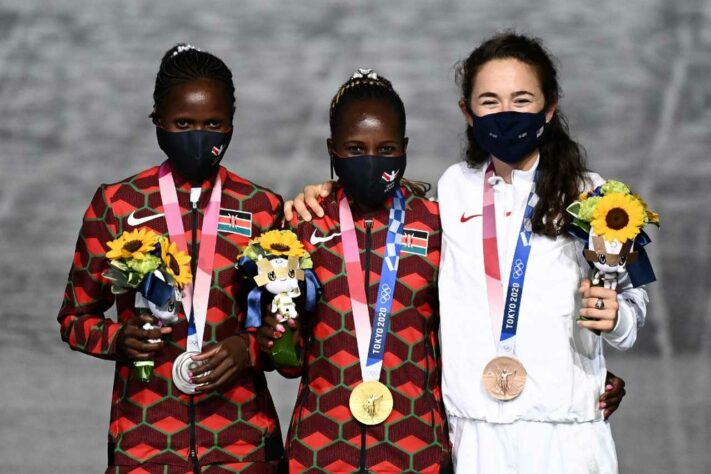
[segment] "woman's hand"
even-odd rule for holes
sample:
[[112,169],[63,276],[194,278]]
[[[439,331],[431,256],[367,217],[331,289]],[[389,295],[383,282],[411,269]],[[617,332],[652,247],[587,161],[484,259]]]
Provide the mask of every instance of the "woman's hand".
[[206,392],[221,388],[229,382],[241,371],[249,365],[250,361],[247,343],[241,336],[234,335],[204,349],[201,354],[192,357],[192,361],[208,361],[190,372],[190,382],[198,385],[195,391]]
[[599,408],[604,411],[604,419],[607,420],[619,407],[619,405],[626,394],[625,385],[625,381],[608,371],[606,377],[606,383],[605,392],[599,397]]
[[143,329],[143,326],[147,323],[151,325],[158,325],[158,319],[151,315],[147,314],[134,314],[124,325],[118,334],[116,346],[117,352],[126,358],[133,360],[151,360],[154,353],[162,348],[164,344],[161,337],[172,332],[172,328],[168,327],[163,327],[156,329]]
[[617,294],[615,290],[591,286],[591,281],[585,278],[582,282],[579,290],[582,295],[582,302],[579,314],[589,320],[578,320],[578,326],[591,330],[605,332],[609,332],[613,330],[616,325],[618,317],[618,307]]
[[289,319],[283,323],[278,322],[275,314],[268,314],[263,319],[263,323],[257,333],[257,342],[261,350],[270,354],[275,339],[280,339],[285,331],[284,323],[298,332],[298,324],[296,319]]
[[324,213],[323,209],[319,202],[319,198],[324,198],[328,196],[332,193],[335,183],[332,181],[326,181],[320,184],[310,185],[305,186],[303,191],[293,200],[286,201],[284,205],[284,211],[286,222],[290,221],[293,217],[293,211],[296,211],[302,219],[308,222],[312,220],[312,215],[309,210],[313,211],[317,217],[323,217]]

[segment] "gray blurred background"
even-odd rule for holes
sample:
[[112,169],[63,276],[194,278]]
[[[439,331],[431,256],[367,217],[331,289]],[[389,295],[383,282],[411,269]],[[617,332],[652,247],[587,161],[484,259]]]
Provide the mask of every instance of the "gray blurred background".
[[[176,42],[187,41],[222,57],[235,73],[238,93],[236,132],[224,164],[242,175],[290,197],[305,183],[327,179],[327,110],[332,95],[357,65],[372,67],[393,81],[406,103],[410,141],[408,176],[436,183],[443,169],[460,159],[464,125],[458,109],[452,66],[486,36],[508,27],[541,37],[560,61],[565,96],[561,105],[569,117],[573,134],[587,147],[591,169],[628,182],[662,215],[662,231],[652,230],[652,254],[659,282],[651,287],[652,306],[636,347],[623,355],[608,349],[610,368],[626,380],[629,393],[612,422],[622,473],[710,473],[711,299],[709,288],[711,245],[711,162],[708,158],[711,141],[711,0],[563,0],[342,2],[310,0],[297,2],[157,1],[2,0],[0,7],[0,264],[4,276],[0,280],[0,473],[103,473],[113,364],[72,352],[60,340],[56,318],[83,211],[98,185],[119,180],[163,160],[149,118],[154,77],[162,54]],[[290,413],[295,386],[274,376],[269,380],[285,425]]]

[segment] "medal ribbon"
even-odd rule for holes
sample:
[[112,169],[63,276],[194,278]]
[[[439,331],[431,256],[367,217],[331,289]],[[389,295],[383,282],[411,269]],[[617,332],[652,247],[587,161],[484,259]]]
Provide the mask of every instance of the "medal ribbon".
[[490,315],[494,329],[499,318],[503,315],[499,340],[497,344],[497,351],[499,355],[515,356],[515,340],[526,272],[533,234],[531,220],[534,208],[538,200],[535,190],[536,179],[535,178],[529,195],[520,230],[510,272],[506,298],[504,303],[502,288],[497,239],[494,190],[490,180],[494,175],[493,162],[487,168],[484,179],[483,194],[483,250],[486,282]]
[[377,300],[375,304],[374,331],[372,329],[355,227],[351,211],[346,196],[341,199],[339,205],[339,216],[343,249],[346,266],[347,279],[357,341],[363,381],[379,380],[392,310],[400,252],[404,230],[405,210],[405,199],[400,189],[396,189],[389,215],[388,230],[384,259],[382,267]]
[[[214,265],[214,261],[222,186],[220,174],[218,173],[215,180],[210,199],[204,214],[196,274],[194,280],[185,285],[182,302],[185,313],[189,318],[187,350],[200,352],[202,344],[208,306],[208,302]],[[175,242],[179,250],[189,254],[181,213],[174,181],[169,163],[165,161],[161,166],[159,172],[159,187],[170,239]]]

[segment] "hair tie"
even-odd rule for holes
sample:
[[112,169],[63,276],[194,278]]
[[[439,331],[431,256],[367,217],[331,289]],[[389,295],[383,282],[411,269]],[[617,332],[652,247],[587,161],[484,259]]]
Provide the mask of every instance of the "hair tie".
[[174,57],[179,54],[190,50],[201,51],[201,50],[192,45],[188,44],[184,44],[186,45],[178,45],[176,51],[174,51],[171,57]]
[[379,80],[379,76],[377,74],[373,69],[367,68],[358,68],[356,72],[351,76],[351,80],[355,79],[359,79],[366,78],[374,80]]

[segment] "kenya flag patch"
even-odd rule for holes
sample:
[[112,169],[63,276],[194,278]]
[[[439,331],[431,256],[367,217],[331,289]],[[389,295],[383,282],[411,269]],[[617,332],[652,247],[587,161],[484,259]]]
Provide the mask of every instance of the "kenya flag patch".
[[415,229],[411,229],[405,228],[403,232],[401,252],[403,252],[425,256],[427,256],[429,232]]
[[252,233],[252,215],[250,212],[221,208],[219,213],[218,230],[222,232],[238,234],[247,237],[251,237]]

